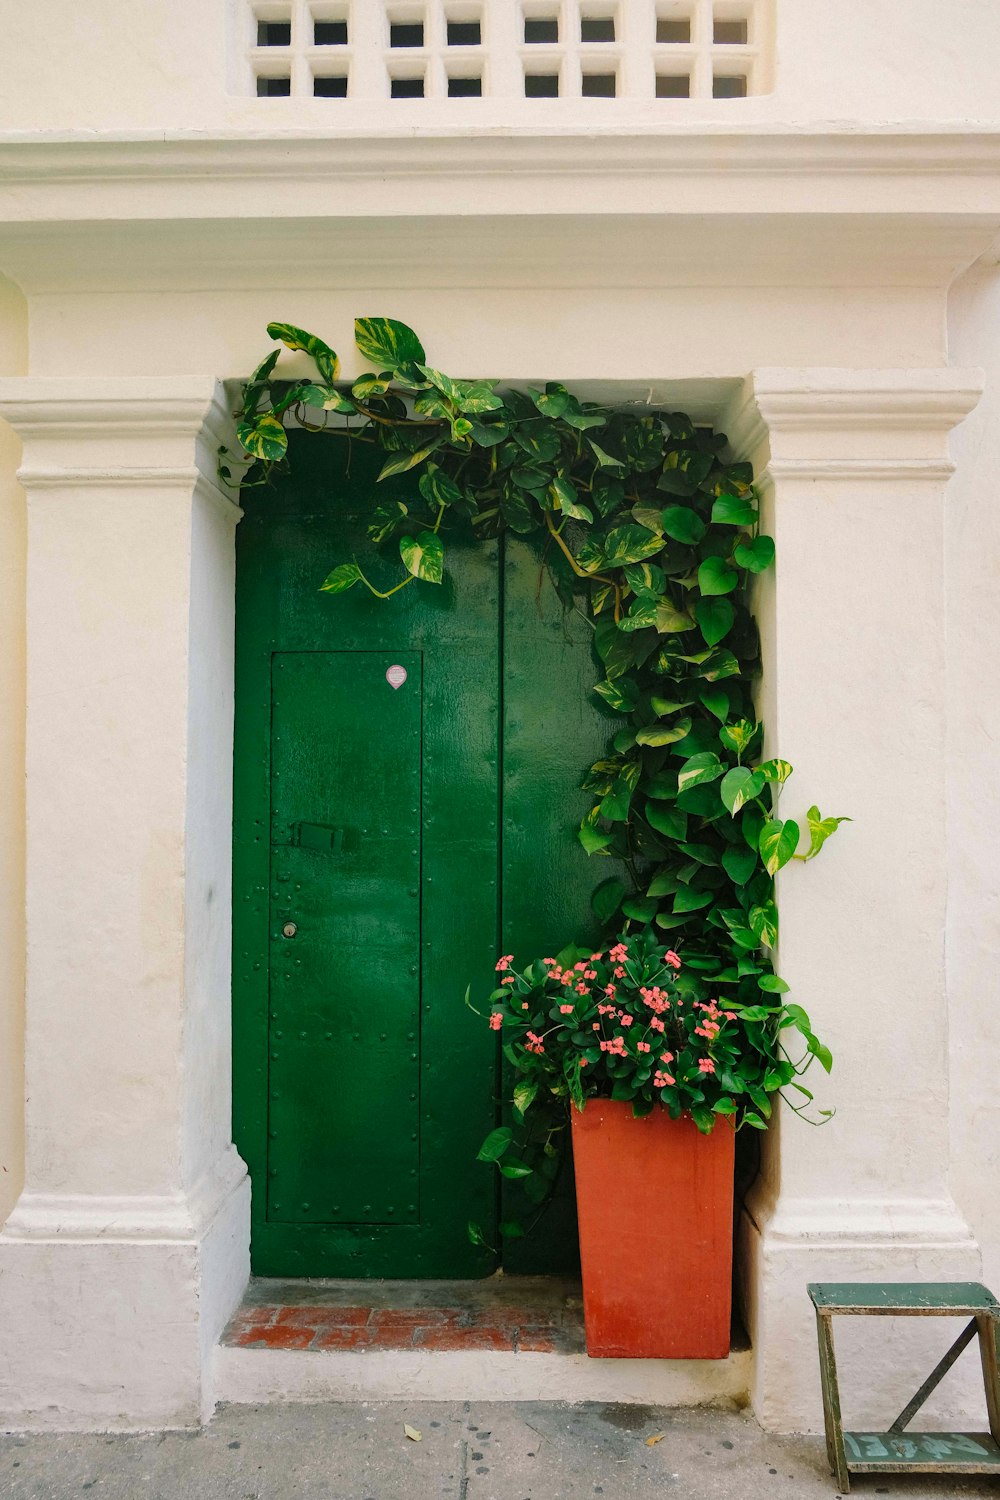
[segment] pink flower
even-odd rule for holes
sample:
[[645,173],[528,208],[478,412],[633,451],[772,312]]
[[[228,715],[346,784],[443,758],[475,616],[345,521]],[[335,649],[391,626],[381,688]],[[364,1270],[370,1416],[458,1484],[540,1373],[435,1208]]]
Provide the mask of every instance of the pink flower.
[[528,1031],[525,1046],[526,1051],[539,1055],[543,1054],[545,1049],[541,1038],[532,1031]]
[[632,1015],[626,1012],[622,1012],[620,1017],[622,1026],[627,1027],[633,1025],[634,1018]]
[[576,990],[579,995],[584,996],[589,995],[589,990],[587,986],[581,983],[576,986]]
[[610,984],[605,987],[605,994],[608,996],[613,998],[616,994],[616,985]]
[[588,980],[592,980],[597,978],[597,974],[595,970],[589,969],[584,971],[584,978]]
[[600,1029],[600,1023],[595,1021],[592,1025],[592,1029],[596,1031]]
[[489,1018],[489,1026],[494,1030],[498,1030],[502,1027],[503,1019],[501,1012],[492,1012]]
[[504,977],[501,982],[504,985],[513,985],[516,981],[516,976],[511,974]]
[[659,1061],[665,1065],[667,1065],[674,1060],[674,1054],[668,1051],[660,1055]]
[[560,1004],[559,1009],[560,1013],[565,1014],[572,1014],[574,1010],[574,1006],[571,1002],[570,1004]]
[[702,1074],[715,1074],[715,1063],[709,1058],[701,1058],[698,1063],[699,1069]]
[[598,952],[590,955],[591,962],[601,961],[603,957],[602,953]]
[[670,965],[676,970],[679,970],[682,966],[679,956],[672,950],[668,950],[665,956],[665,962]]
[[660,1033],[665,1032],[665,1023],[657,1016],[651,1017],[649,1022],[650,1028]]
[[637,1051],[644,1053],[649,1053],[651,1050],[650,1044],[646,1042],[639,1042],[637,1045]]
[[556,958],[547,957],[542,960],[544,965],[552,967],[552,966],[559,967]]
[[588,1065],[588,1061],[586,1058],[579,1058],[579,1066],[582,1068]]
[[564,986],[568,986],[573,983],[574,977],[571,971],[565,971],[560,977],[560,981]]
[[613,974],[614,978],[619,979],[625,976],[626,971],[625,971],[624,967],[618,966],[614,969]]
[[529,1010],[529,1005],[527,1001],[523,1001],[521,1006],[522,1010]]
[[674,1077],[665,1071],[657,1071],[654,1075],[654,1087],[661,1088],[675,1083]]
[[495,967],[497,972],[504,972],[509,968],[513,960],[513,955],[507,955],[500,958]]

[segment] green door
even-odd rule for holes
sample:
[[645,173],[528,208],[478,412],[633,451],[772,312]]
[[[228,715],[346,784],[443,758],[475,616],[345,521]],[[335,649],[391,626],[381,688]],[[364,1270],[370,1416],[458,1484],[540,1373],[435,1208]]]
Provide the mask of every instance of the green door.
[[[498,1222],[522,1210],[514,1183],[499,1197],[497,1173],[474,1160],[479,1142],[498,1119],[501,1071],[497,1037],[462,1001],[468,985],[483,1007],[499,950],[523,956],[593,934],[588,894],[603,871],[587,861],[572,832],[587,804],[577,782],[608,736],[606,721],[586,706],[583,688],[593,677],[588,628],[539,588],[539,563],[526,545],[448,541],[448,574],[442,587],[415,585],[382,602],[360,588],[333,599],[317,590],[330,565],[372,551],[365,533],[378,457],[360,444],[293,434],[292,477],[274,488],[247,491],[238,534],[237,685],[234,785],[234,1130],[253,1182],[252,1263],[257,1274],[298,1276],[469,1277],[493,1272],[500,1253],[471,1245],[465,1228],[471,1219],[499,1246]],[[578,1256],[571,1194],[565,1184],[529,1241],[510,1243],[503,1263],[521,1272],[571,1270]],[[403,479],[379,485],[379,500],[407,497]],[[382,576],[395,582],[400,564],[387,555]]]

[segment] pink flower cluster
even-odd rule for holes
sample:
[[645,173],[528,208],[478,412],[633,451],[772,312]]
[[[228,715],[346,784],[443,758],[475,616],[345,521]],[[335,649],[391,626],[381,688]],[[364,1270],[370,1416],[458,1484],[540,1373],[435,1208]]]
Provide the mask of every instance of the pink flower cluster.
[[494,1030],[500,1030],[503,1023],[502,1012],[491,1012],[489,1019],[489,1026]]
[[[549,968],[549,978],[567,987],[574,987],[578,995],[585,996],[591,992],[586,981],[597,978],[597,973],[583,962],[576,963],[572,969],[563,970],[555,958],[544,958],[542,963]],[[602,954],[593,954],[590,962],[602,959]]]
[[674,1084],[676,1080],[668,1070],[669,1065],[674,1059],[674,1053],[666,1051],[658,1059],[660,1065],[654,1074],[654,1087],[659,1088]]
[[536,1055],[542,1055],[545,1050],[541,1037],[531,1031],[528,1031],[525,1046],[525,1050]]
[[702,1012],[704,1017],[700,1025],[694,1028],[694,1034],[701,1036],[709,1042],[713,1041],[721,1029],[720,1016],[727,1020],[736,1019],[736,1013],[721,1010],[715,1001],[711,999],[708,1003],[696,1002],[694,1008]]
[[640,994],[644,1002],[656,1015],[660,1015],[666,1010],[671,1008],[671,1002],[665,991],[657,987],[640,987]]
[[628,1055],[626,1050],[624,1038],[620,1036],[616,1036],[609,1040],[600,1040],[600,1050],[615,1056],[625,1057]]

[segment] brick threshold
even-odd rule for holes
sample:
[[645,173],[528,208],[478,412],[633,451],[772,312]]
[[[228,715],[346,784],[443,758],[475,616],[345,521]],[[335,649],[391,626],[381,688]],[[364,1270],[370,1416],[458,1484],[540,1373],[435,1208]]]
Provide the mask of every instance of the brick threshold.
[[574,1355],[586,1353],[580,1283],[559,1278],[499,1276],[476,1282],[295,1280],[252,1278],[241,1304],[222,1335],[222,1347],[261,1350],[302,1351],[368,1350],[483,1351]]

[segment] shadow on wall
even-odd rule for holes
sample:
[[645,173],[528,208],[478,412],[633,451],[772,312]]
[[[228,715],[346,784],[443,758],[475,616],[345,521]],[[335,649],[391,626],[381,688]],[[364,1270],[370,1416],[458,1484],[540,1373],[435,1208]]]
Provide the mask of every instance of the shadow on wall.
[[[25,497],[14,476],[20,460],[20,444],[7,425],[0,420],[0,705],[0,1005],[0,1225],[5,1221],[22,1187],[24,1150],[24,889],[25,867],[24,786],[25,662],[25,566],[26,532]],[[0,275],[0,375],[18,375],[27,371],[27,308],[18,287]]]

